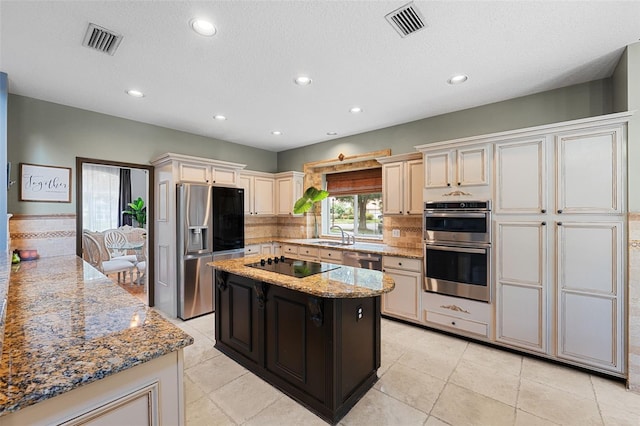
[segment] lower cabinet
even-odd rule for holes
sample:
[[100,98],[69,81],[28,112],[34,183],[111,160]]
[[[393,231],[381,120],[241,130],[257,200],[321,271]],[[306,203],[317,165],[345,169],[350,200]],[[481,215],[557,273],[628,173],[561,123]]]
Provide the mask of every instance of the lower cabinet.
[[308,294],[230,274],[216,270],[216,305],[215,328],[216,348],[302,404],[332,424],[337,423],[377,380],[376,372],[380,365],[380,297],[337,299],[316,297]]
[[485,339],[490,337],[491,328],[491,305],[488,303],[427,292],[422,292],[422,299],[423,319],[427,325],[432,327],[446,330],[473,337],[479,337]]
[[382,296],[382,313],[386,315],[415,322],[421,322],[422,267],[422,260],[398,257],[384,256],[382,261],[383,265],[383,271],[395,280],[395,287],[393,291],[386,293]]

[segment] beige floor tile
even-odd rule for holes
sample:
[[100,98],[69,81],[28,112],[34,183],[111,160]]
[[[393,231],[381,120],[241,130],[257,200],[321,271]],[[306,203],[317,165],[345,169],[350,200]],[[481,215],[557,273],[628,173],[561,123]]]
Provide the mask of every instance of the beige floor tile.
[[410,368],[400,364],[395,364],[378,381],[374,387],[378,390],[428,414],[431,410],[440,393],[444,387],[445,381]]
[[493,426],[508,425],[513,425],[515,418],[515,408],[503,403],[459,386],[448,383],[430,414],[440,419],[453,425],[475,425],[484,426],[489,425]]
[[520,376],[511,374],[501,370],[495,365],[488,367],[483,365],[479,365],[463,358],[457,366],[450,378],[448,383],[453,383],[460,386],[509,405],[515,407],[517,399]]
[[329,424],[295,401],[287,396],[283,396],[274,403],[263,410],[244,424],[242,426],[278,426],[293,425],[316,426],[325,426]]
[[186,405],[186,426],[226,426],[237,425],[227,416],[210,400],[206,397],[203,397],[198,400],[192,402]]
[[515,426],[553,426],[558,424],[521,410],[516,410],[516,417]]
[[209,394],[210,399],[216,403],[228,416],[238,423],[242,423],[251,418],[284,396],[281,392],[253,374],[249,373],[237,378]]
[[373,388],[362,398],[340,422],[339,425],[350,426],[375,425],[383,426],[387,425],[392,426],[402,425],[404,426],[423,425],[427,418],[426,414],[399,401]]
[[631,411],[626,410],[622,410],[618,408],[607,406],[601,404],[600,407],[601,413],[605,426],[640,426],[640,414],[635,413]]
[[221,352],[214,348],[214,342],[195,329],[184,330],[194,338],[194,343],[184,349],[184,358],[185,368],[187,369],[197,365],[202,362],[215,357],[222,355]]
[[247,370],[226,356],[218,356],[213,358],[203,361],[196,365],[185,370],[185,374],[196,384],[197,384],[204,393],[208,394],[216,390],[239,377],[245,374],[249,374]]
[[412,348],[408,349],[400,358],[397,362],[422,372],[442,379],[447,380],[457,365],[467,345],[467,341],[462,341],[455,343],[439,338],[442,336],[435,336],[430,334],[421,339],[415,340]]
[[640,415],[640,394],[632,392],[627,390],[624,383],[618,381],[597,376],[592,376],[591,378],[595,391],[598,402],[602,406],[606,406],[610,412],[613,409],[631,412]]
[[197,384],[194,383],[185,373],[184,378],[184,384],[185,402],[187,405],[192,402],[196,401],[205,396],[205,395]]
[[187,324],[196,329],[212,340],[215,340],[214,325],[214,314],[209,314],[203,316],[186,321]]
[[582,398],[595,399],[595,394],[591,383],[590,374],[571,368],[549,362],[528,357],[524,357],[521,377],[569,392]]
[[430,416],[427,420],[425,424],[425,426],[446,426],[451,425],[433,416]]
[[389,342],[383,340],[381,343],[381,365],[378,370],[377,374],[380,377],[404,354],[406,350],[403,346],[399,345]]
[[495,370],[499,370],[505,373],[513,375],[520,375],[522,368],[522,356],[504,350],[475,343],[469,343],[461,359],[472,362],[475,364],[491,368]]
[[564,425],[603,425],[596,400],[582,398],[570,392],[524,378],[521,379],[520,390],[517,404],[517,408],[545,419]]

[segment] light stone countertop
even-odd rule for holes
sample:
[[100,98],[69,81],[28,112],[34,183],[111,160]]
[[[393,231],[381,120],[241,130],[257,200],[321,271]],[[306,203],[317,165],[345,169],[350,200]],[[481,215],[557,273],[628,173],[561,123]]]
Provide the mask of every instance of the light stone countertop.
[[193,338],[121,288],[77,256],[59,256],[22,263],[10,272],[3,349],[0,364],[0,416],[4,415],[133,367],[183,348],[193,343]]
[[420,259],[424,258],[422,249],[397,247],[382,243],[358,241],[355,244],[341,245],[330,244],[341,241],[327,238],[307,239],[268,238],[261,239],[248,239],[245,245],[272,242],[279,242],[285,244],[292,244],[313,247],[317,247],[334,249],[348,251],[353,251],[391,256],[396,256]]
[[215,261],[207,264],[218,270],[298,291],[315,296],[327,298],[361,298],[378,296],[393,290],[395,286],[394,280],[383,272],[341,265],[336,269],[302,278],[297,278],[282,274],[246,266],[248,264],[260,261],[261,256],[254,256]]

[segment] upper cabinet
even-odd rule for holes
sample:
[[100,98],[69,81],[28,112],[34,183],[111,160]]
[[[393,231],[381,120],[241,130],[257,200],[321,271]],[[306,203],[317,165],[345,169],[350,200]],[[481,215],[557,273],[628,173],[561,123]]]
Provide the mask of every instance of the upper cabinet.
[[275,181],[271,173],[256,172],[246,171],[242,171],[239,175],[238,182],[238,186],[244,188],[245,199],[244,206],[245,215],[260,215],[265,216],[274,215],[275,211],[274,206],[275,192]]
[[383,183],[383,214],[390,215],[422,214],[423,208],[422,202],[424,181],[424,172],[422,154],[416,153],[407,154],[378,158],[376,160],[383,165],[382,169]]
[[284,172],[275,174],[276,200],[276,215],[292,215],[295,202],[303,196],[303,189],[304,173],[291,171],[292,172]]
[[182,182],[190,182],[214,184],[233,185],[237,185],[237,169],[229,169],[220,164],[216,165],[198,162],[191,160],[193,161],[180,161],[178,164],[178,170],[179,180]]
[[423,153],[424,163],[424,200],[449,199],[455,197],[463,196],[467,199],[491,199],[491,193],[490,189],[491,177],[492,144],[486,143],[480,144],[438,143],[415,147]]

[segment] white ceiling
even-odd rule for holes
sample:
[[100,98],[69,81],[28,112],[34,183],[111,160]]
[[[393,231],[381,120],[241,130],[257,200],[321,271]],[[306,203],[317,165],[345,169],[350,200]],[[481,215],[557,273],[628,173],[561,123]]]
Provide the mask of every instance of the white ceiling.
[[[625,46],[640,40],[640,1],[508,1],[415,1],[429,27],[402,39],[387,22],[384,16],[408,1],[4,1],[0,1],[0,70],[9,74],[9,92],[17,94],[274,151],[280,151],[480,105],[610,76]],[[81,45],[90,21],[125,36],[114,57],[95,51]],[[219,32],[209,39],[198,35],[189,28],[190,19],[203,16],[214,22]],[[451,86],[446,80],[458,72],[470,76],[466,84]],[[294,84],[292,79],[301,73],[311,76],[314,83],[303,88]],[[125,94],[129,88],[137,88],[147,95],[139,100]],[[348,109],[357,105],[365,112],[352,115]],[[227,121],[213,120],[214,114],[225,114]],[[278,137],[270,133],[275,129],[284,132]]]

